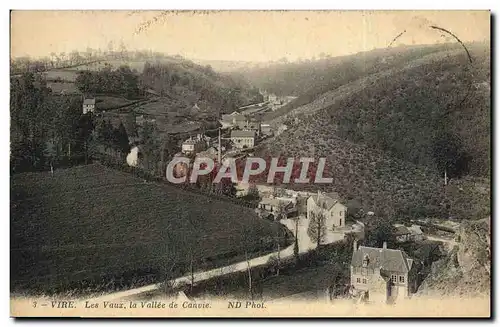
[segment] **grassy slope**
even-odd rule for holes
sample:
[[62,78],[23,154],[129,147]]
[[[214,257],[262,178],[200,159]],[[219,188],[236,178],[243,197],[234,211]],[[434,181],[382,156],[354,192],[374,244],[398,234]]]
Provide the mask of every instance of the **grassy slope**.
[[39,287],[63,285],[73,281],[96,278],[101,275],[119,275],[134,271],[152,269],[162,272],[174,263],[186,263],[189,252],[188,247],[192,245],[196,260],[210,258],[217,260],[216,256],[231,253],[240,253],[246,249],[255,251],[261,248],[267,237],[274,235],[278,226],[257,218],[252,210],[194,195],[166,185],[146,184],[140,179],[95,164],[56,171],[54,177],[47,173],[30,173],[13,176],[11,180],[11,283],[14,289],[33,289]]
[[[293,110],[301,121],[286,132],[261,146],[261,153],[294,156],[313,155],[327,157],[327,163],[333,172],[333,184],[321,186],[327,190],[336,190],[346,199],[355,198],[361,201],[366,209],[383,213],[388,216],[430,216],[468,218],[483,217],[489,213],[489,181],[485,178],[467,178],[453,181],[445,190],[438,173],[429,163],[429,143],[425,136],[432,136],[434,119],[433,113],[438,112],[450,104],[457,103],[462,91],[467,90],[465,81],[471,80],[475,83],[489,82],[486,57],[483,48],[473,53],[478,59],[472,72],[459,70],[463,56],[454,51],[434,55],[402,68],[367,76],[317,97],[316,101]],[[459,110],[452,111],[449,125],[463,137],[466,149],[474,154],[473,165],[478,175],[488,175],[489,157],[489,84],[475,84],[473,91]],[[445,203],[452,203],[449,211],[445,208]]]

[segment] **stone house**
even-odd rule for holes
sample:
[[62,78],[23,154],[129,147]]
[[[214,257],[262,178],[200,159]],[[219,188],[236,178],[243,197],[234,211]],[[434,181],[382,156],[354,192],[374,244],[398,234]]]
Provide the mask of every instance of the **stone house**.
[[360,246],[359,249],[355,240],[350,270],[350,278],[351,294],[357,298],[361,298],[370,302],[389,303],[393,303],[399,298],[408,298],[416,291],[417,285],[417,279],[416,266],[413,259],[409,258],[407,254],[402,250],[388,249],[385,241],[382,248],[377,248]]

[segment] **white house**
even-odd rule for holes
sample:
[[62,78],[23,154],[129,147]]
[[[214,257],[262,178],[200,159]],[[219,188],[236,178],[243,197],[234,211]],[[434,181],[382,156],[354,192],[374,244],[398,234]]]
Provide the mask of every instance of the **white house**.
[[83,102],[83,114],[85,114],[89,112],[92,112],[92,114],[95,110],[95,106],[96,102],[95,98],[85,98]]
[[255,132],[253,131],[248,131],[235,130],[231,131],[231,140],[236,148],[250,148],[254,147],[255,143]]
[[202,151],[206,149],[207,142],[201,134],[198,134],[195,138],[191,137],[183,142],[182,145],[182,153],[187,154],[195,154]]
[[345,226],[345,221],[347,214],[347,207],[339,202],[338,194],[334,193],[321,193],[319,190],[318,193],[309,197],[307,201],[307,218],[310,219],[311,217],[311,213],[321,213],[325,215],[326,221],[326,227],[327,231],[332,231],[336,228]]

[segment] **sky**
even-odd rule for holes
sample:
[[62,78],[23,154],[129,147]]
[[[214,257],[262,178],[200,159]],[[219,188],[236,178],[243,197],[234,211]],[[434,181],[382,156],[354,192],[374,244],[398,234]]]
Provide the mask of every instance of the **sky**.
[[321,53],[338,56],[387,47],[398,34],[406,30],[394,45],[407,44],[429,44],[448,41],[455,42],[450,37],[428,27],[435,25],[449,30],[464,42],[490,40],[490,11],[253,11],[171,12],[149,11],[11,11],[11,55],[15,57],[24,56],[40,57],[62,52],[68,53],[74,50],[84,51],[87,47],[107,49],[111,41],[116,49],[122,42],[128,50],[149,49],[173,55],[178,54],[191,59],[244,61],[261,62],[278,60],[284,57],[291,61],[318,57]]

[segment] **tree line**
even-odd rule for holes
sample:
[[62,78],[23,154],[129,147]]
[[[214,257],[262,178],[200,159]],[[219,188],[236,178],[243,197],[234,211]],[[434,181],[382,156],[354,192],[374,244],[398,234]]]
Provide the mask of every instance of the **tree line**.
[[97,71],[80,71],[74,83],[83,94],[96,94],[100,93],[111,94],[117,94],[122,95],[128,98],[135,98],[139,96],[140,90],[138,75],[136,71],[132,71],[129,66],[124,65],[114,70],[109,64],[105,64],[104,68]]
[[129,142],[127,133],[122,123],[115,129],[108,120],[97,119],[92,113],[83,114],[83,102],[81,97],[70,96],[56,97],[51,95],[51,91],[42,75],[28,72],[11,79],[10,97],[11,119],[11,153],[10,158],[11,172],[20,172],[52,169],[58,166],[65,166],[91,161],[94,154],[98,151],[100,146],[118,151],[125,154],[129,152]]

